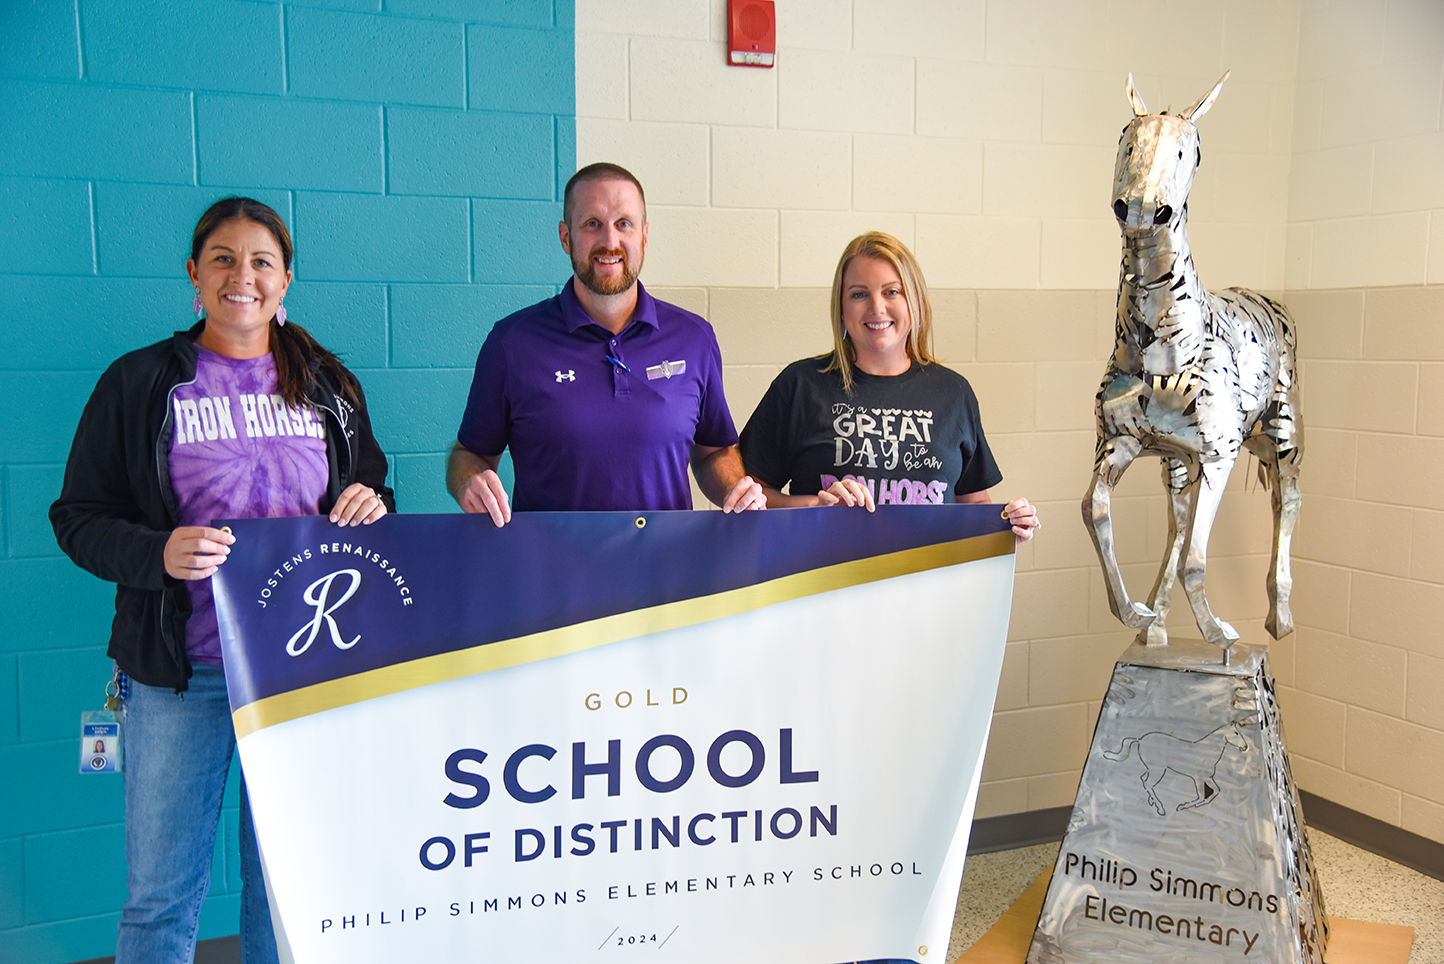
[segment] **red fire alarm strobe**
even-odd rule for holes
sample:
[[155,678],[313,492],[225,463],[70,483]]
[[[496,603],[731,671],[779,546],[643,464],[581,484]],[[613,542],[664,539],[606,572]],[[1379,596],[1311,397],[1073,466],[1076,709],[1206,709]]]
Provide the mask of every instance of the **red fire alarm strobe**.
[[775,9],[773,0],[728,0],[728,32],[729,64],[734,65],[765,67],[771,68],[775,62],[776,39]]

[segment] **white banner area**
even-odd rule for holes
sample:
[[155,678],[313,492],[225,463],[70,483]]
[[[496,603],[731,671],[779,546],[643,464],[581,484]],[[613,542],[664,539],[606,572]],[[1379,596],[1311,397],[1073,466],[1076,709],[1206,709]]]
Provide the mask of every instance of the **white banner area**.
[[[448,614],[467,590],[411,579],[397,619],[366,619],[364,606],[396,596],[396,576],[449,552],[434,539],[438,520],[455,519],[457,541],[492,540],[479,553],[520,552],[526,516],[491,534],[456,517],[397,517],[364,531],[304,526],[291,538],[233,522],[239,540],[218,590],[240,749],[279,924],[296,962],[563,961],[650,958],[690,962],[945,959],[1006,635],[1014,570],[1011,534],[994,532],[827,566],[473,647],[413,657],[408,636],[430,619],[483,618]],[[365,671],[262,693],[243,653],[259,649],[282,673],[314,651],[339,660],[365,647],[374,655]],[[681,513],[701,554],[736,533],[738,520],[715,513]],[[690,566],[671,553],[631,561],[613,546],[613,579],[653,579],[651,566]],[[747,538],[797,538],[779,518],[813,510],[758,513]],[[571,575],[513,600],[520,607],[576,591]],[[268,599],[257,593],[280,558],[301,557]],[[407,518],[430,520],[408,549]],[[255,575],[234,563],[255,547]],[[276,531],[303,520],[265,520]],[[276,612],[281,595],[300,607]],[[392,648],[399,662],[374,661]]]

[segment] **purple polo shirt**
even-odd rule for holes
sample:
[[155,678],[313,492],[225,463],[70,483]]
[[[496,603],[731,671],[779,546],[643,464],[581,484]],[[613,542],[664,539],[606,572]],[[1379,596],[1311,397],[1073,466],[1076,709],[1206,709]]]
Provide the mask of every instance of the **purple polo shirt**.
[[692,445],[720,447],[736,444],[737,434],[723,394],[720,352],[712,327],[699,316],[651,297],[638,281],[638,301],[632,322],[617,336],[596,322],[583,310],[569,279],[560,294],[498,321],[483,344],[457,440],[477,454],[495,456],[509,446],[516,475],[512,503],[516,511],[689,509],[692,504],[688,473]]

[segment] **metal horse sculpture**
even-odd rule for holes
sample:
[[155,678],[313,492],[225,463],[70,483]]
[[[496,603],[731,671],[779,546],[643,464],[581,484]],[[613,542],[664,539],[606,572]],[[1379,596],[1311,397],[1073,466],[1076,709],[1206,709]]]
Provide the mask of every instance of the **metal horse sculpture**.
[[[1289,544],[1300,507],[1298,476],[1302,450],[1295,372],[1295,338],[1287,311],[1271,299],[1241,288],[1207,292],[1194,269],[1187,231],[1187,197],[1201,158],[1196,121],[1209,109],[1228,76],[1226,72],[1209,93],[1176,115],[1149,113],[1129,76],[1126,92],[1136,116],[1123,131],[1115,164],[1113,209],[1124,237],[1114,351],[1095,402],[1098,440],[1094,477],[1081,507],[1105,572],[1112,611],[1127,626],[1140,630],[1139,641],[1158,646],[1167,642],[1165,622],[1177,573],[1204,639],[1227,651],[1239,633],[1212,613],[1204,592],[1208,538],[1227,480],[1242,446],[1259,459],[1259,477],[1271,494],[1274,524],[1273,550],[1267,582],[1270,606],[1266,627],[1276,639],[1291,632]],[[1170,501],[1170,546],[1147,606],[1130,598],[1119,570],[1110,515],[1111,492],[1129,465],[1140,455],[1160,456]]]

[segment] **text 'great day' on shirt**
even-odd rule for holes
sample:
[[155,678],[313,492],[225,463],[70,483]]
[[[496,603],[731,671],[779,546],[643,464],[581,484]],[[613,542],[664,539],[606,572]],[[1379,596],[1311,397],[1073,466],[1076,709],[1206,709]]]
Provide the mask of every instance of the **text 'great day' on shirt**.
[[876,376],[855,370],[852,394],[845,392],[839,372],[822,372],[829,359],[825,356],[793,362],[775,379],[741,434],[740,449],[747,471],[771,487],[801,496],[824,491],[840,478],[854,478],[869,488],[877,505],[953,502],[957,496],[988,489],[1002,479],[983,432],[975,395],[965,378],[939,364],[913,365],[901,376]]

